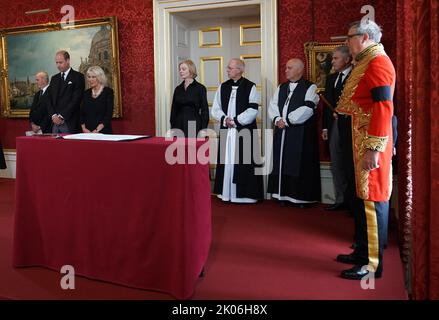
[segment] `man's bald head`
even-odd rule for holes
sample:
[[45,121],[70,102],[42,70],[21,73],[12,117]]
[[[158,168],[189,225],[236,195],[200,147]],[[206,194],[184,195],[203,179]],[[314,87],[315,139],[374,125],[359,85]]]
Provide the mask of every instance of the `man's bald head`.
[[286,73],[286,78],[291,81],[296,81],[300,79],[303,75],[304,71],[304,64],[302,60],[300,59],[294,58],[289,60],[286,64],[285,75]]

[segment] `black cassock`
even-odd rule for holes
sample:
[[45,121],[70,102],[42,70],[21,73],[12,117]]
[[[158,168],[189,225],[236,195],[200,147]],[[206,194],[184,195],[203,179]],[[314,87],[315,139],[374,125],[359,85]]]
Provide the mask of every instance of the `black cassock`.
[[[236,186],[236,199],[229,201],[236,202],[240,202],[239,198],[246,198],[255,200],[259,199],[263,199],[263,176],[260,174],[255,174],[255,169],[260,165],[260,147],[258,140],[256,119],[252,122],[248,124],[241,124],[238,120],[238,116],[250,108],[258,110],[258,104],[251,102],[249,98],[252,89],[255,84],[245,78],[241,78],[236,82],[229,80],[222,84],[220,89],[221,93],[220,98],[222,110],[225,116],[228,115],[229,102],[233,86],[238,86],[236,93],[236,110],[234,120],[236,126],[236,139],[229,144],[235,149],[235,159],[233,167],[233,174],[232,181]],[[220,129],[217,164],[214,188],[214,193],[222,195],[223,191],[225,170],[225,148],[229,146],[226,142],[228,135],[228,129],[224,124],[224,115],[219,119],[220,123]],[[245,147],[247,152],[251,152],[251,161],[249,161],[244,152]],[[251,143],[243,138],[246,133],[251,139]]]
[[[315,110],[316,106],[314,101],[305,101],[306,94],[312,83],[302,78],[298,82],[289,101],[287,115],[301,106],[311,107],[314,111],[312,116],[302,124],[293,124],[289,121],[287,116],[287,122],[289,126],[284,129],[275,128],[273,143],[273,170],[269,177],[268,188],[268,193],[277,194],[280,200],[298,201],[321,201],[320,170],[318,148],[318,139]],[[282,117],[283,109],[289,93],[289,82],[280,85],[278,99],[278,107],[280,116]],[[283,132],[285,132],[283,140],[283,144],[282,141]],[[281,175],[278,174],[281,168]]]

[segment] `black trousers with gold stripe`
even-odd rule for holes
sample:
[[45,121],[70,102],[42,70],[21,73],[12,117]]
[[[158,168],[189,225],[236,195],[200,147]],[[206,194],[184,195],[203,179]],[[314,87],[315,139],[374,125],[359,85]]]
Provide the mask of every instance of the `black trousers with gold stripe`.
[[383,235],[384,221],[389,209],[389,201],[377,202],[356,198],[355,203],[355,212],[356,236],[357,246],[354,252],[359,262],[363,265],[368,265],[378,273],[382,273],[383,263],[383,250],[384,242]]

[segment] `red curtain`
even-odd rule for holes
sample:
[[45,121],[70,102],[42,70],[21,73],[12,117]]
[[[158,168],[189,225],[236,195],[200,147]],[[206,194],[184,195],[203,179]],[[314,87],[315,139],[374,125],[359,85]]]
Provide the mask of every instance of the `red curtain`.
[[399,83],[396,100],[399,104],[398,114],[401,124],[399,130],[401,138],[399,148],[402,167],[399,172],[400,202],[402,206],[400,213],[404,240],[411,235],[410,239],[403,248],[403,254],[407,254],[408,242],[411,248],[411,290],[413,299],[439,299],[439,51],[439,0],[399,0],[397,4],[399,16],[397,20],[398,24],[398,44],[397,67],[399,79]]
[[[412,227],[411,222],[413,202],[412,185],[412,128],[412,115],[414,103],[413,98],[413,64],[414,48],[413,41],[415,34],[413,27],[415,14],[413,8],[415,1],[398,0],[396,6],[396,12],[398,12],[396,19],[397,23],[396,32],[397,36],[396,61],[396,68],[397,76],[395,96],[394,102],[395,110],[398,120],[398,146],[397,150],[398,156],[398,198],[399,236],[402,261],[404,262],[405,278],[410,280],[411,276],[411,243]],[[410,293],[411,291],[411,283],[406,283]]]

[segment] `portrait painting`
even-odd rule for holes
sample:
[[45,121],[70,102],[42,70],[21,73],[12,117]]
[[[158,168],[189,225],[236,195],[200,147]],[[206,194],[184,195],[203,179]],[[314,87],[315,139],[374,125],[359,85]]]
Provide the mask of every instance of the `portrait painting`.
[[117,23],[115,17],[104,18],[75,21],[73,26],[63,27],[59,24],[51,23],[40,25],[6,29],[1,30],[1,59],[0,63],[1,77],[1,99],[2,115],[6,117],[28,117],[34,94],[39,90],[35,81],[35,74],[40,71],[46,71],[50,77],[58,73],[55,62],[55,55],[58,50],[67,50],[70,55],[70,64],[73,69],[85,74],[90,66],[99,66],[104,70],[108,81],[107,85],[114,90],[115,96],[113,117],[120,117],[122,113],[119,64],[119,53],[117,33]]
[[319,92],[323,92],[325,88],[326,77],[333,72],[331,63],[333,50],[339,46],[344,44],[344,42],[330,42],[324,43],[310,42],[306,42],[305,45],[305,53],[307,61],[308,79],[312,82],[316,84]]

